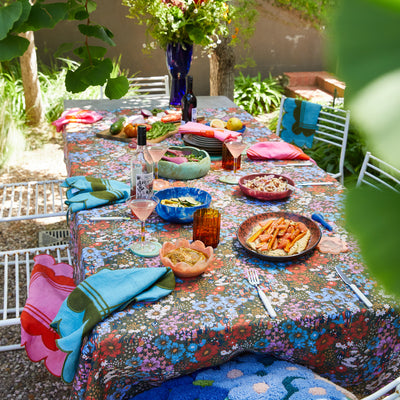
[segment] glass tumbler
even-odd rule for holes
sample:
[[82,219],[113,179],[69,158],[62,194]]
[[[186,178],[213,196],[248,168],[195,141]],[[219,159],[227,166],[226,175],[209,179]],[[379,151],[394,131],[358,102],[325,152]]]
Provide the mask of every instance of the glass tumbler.
[[193,241],[198,240],[202,241],[206,246],[210,246],[215,248],[219,245],[220,230],[221,216],[218,210],[209,208],[203,208],[195,211],[193,217],[194,215],[193,224]]

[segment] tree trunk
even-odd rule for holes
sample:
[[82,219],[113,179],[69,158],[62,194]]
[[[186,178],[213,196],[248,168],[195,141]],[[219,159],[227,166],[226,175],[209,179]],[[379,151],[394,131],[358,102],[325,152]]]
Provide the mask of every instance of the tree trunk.
[[41,95],[41,92],[38,78],[37,61],[34,39],[34,32],[29,31],[21,34],[21,36],[29,40],[30,44],[26,52],[20,58],[21,73],[24,91],[25,103],[25,110],[28,124],[32,126],[37,126],[44,122],[44,114]]
[[230,38],[224,38],[220,44],[216,48],[212,54],[210,61],[210,96],[225,96],[233,101],[234,97],[234,76],[235,56],[234,51],[232,46],[229,46]]

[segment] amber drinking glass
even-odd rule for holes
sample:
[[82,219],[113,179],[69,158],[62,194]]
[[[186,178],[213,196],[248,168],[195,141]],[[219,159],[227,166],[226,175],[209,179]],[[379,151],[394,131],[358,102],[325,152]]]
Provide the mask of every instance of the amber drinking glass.
[[206,246],[210,246],[215,248],[219,245],[220,232],[221,216],[218,210],[209,208],[203,208],[195,211],[193,215],[193,241],[198,240],[202,241]]

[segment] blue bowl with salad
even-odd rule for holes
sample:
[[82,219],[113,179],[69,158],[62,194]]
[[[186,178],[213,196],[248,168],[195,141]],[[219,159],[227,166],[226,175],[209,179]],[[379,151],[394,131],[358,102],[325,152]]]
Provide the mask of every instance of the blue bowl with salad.
[[169,222],[176,223],[189,223],[193,221],[193,214],[198,209],[209,207],[212,199],[211,195],[207,192],[198,188],[188,187],[174,187],[161,190],[153,194],[159,199],[159,203],[156,207],[157,214],[163,219]]
[[187,180],[199,178],[207,174],[210,169],[211,161],[209,154],[205,151],[194,147],[186,146],[170,146],[167,152],[158,164],[158,170],[159,177],[178,180]]

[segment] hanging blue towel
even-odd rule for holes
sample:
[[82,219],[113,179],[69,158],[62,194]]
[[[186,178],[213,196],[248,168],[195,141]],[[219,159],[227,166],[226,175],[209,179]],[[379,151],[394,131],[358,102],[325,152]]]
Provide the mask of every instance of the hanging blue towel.
[[96,178],[92,177],[79,176],[75,176],[66,179],[60,186],[68,188],[66,195],[68,200],[64,201],[69,207],[69,212],[76,212],[81,210],[88,209],[109,204],[124,202],[130,196],[130,188],[127,184],[114,180]]
[[280,133],[280,136],[285,142],[292,143],[300,147],[306,146],[306,147],[311,148],[313,143],[314,134],[317,127],[318,118],[322,107],[321,105],[291,98],[286,98],[284,102],[284,114],[282,118],[282,129]]
[[171,293],[175,287],[175,279],[171,268],[159,267],[161,268],[138,268],[115,270],[104,269],[89,277],[79,284],[69,295],[62,304],[56,316],[50,326],[61,336],[56,342],[59,349],[67,354],[63,367],[61,378],[68,383],[72,382],[78,365],[82,340],[91,330],[95,325],[113,312],[124,308],[130,303],[142,301],[155,301]]

